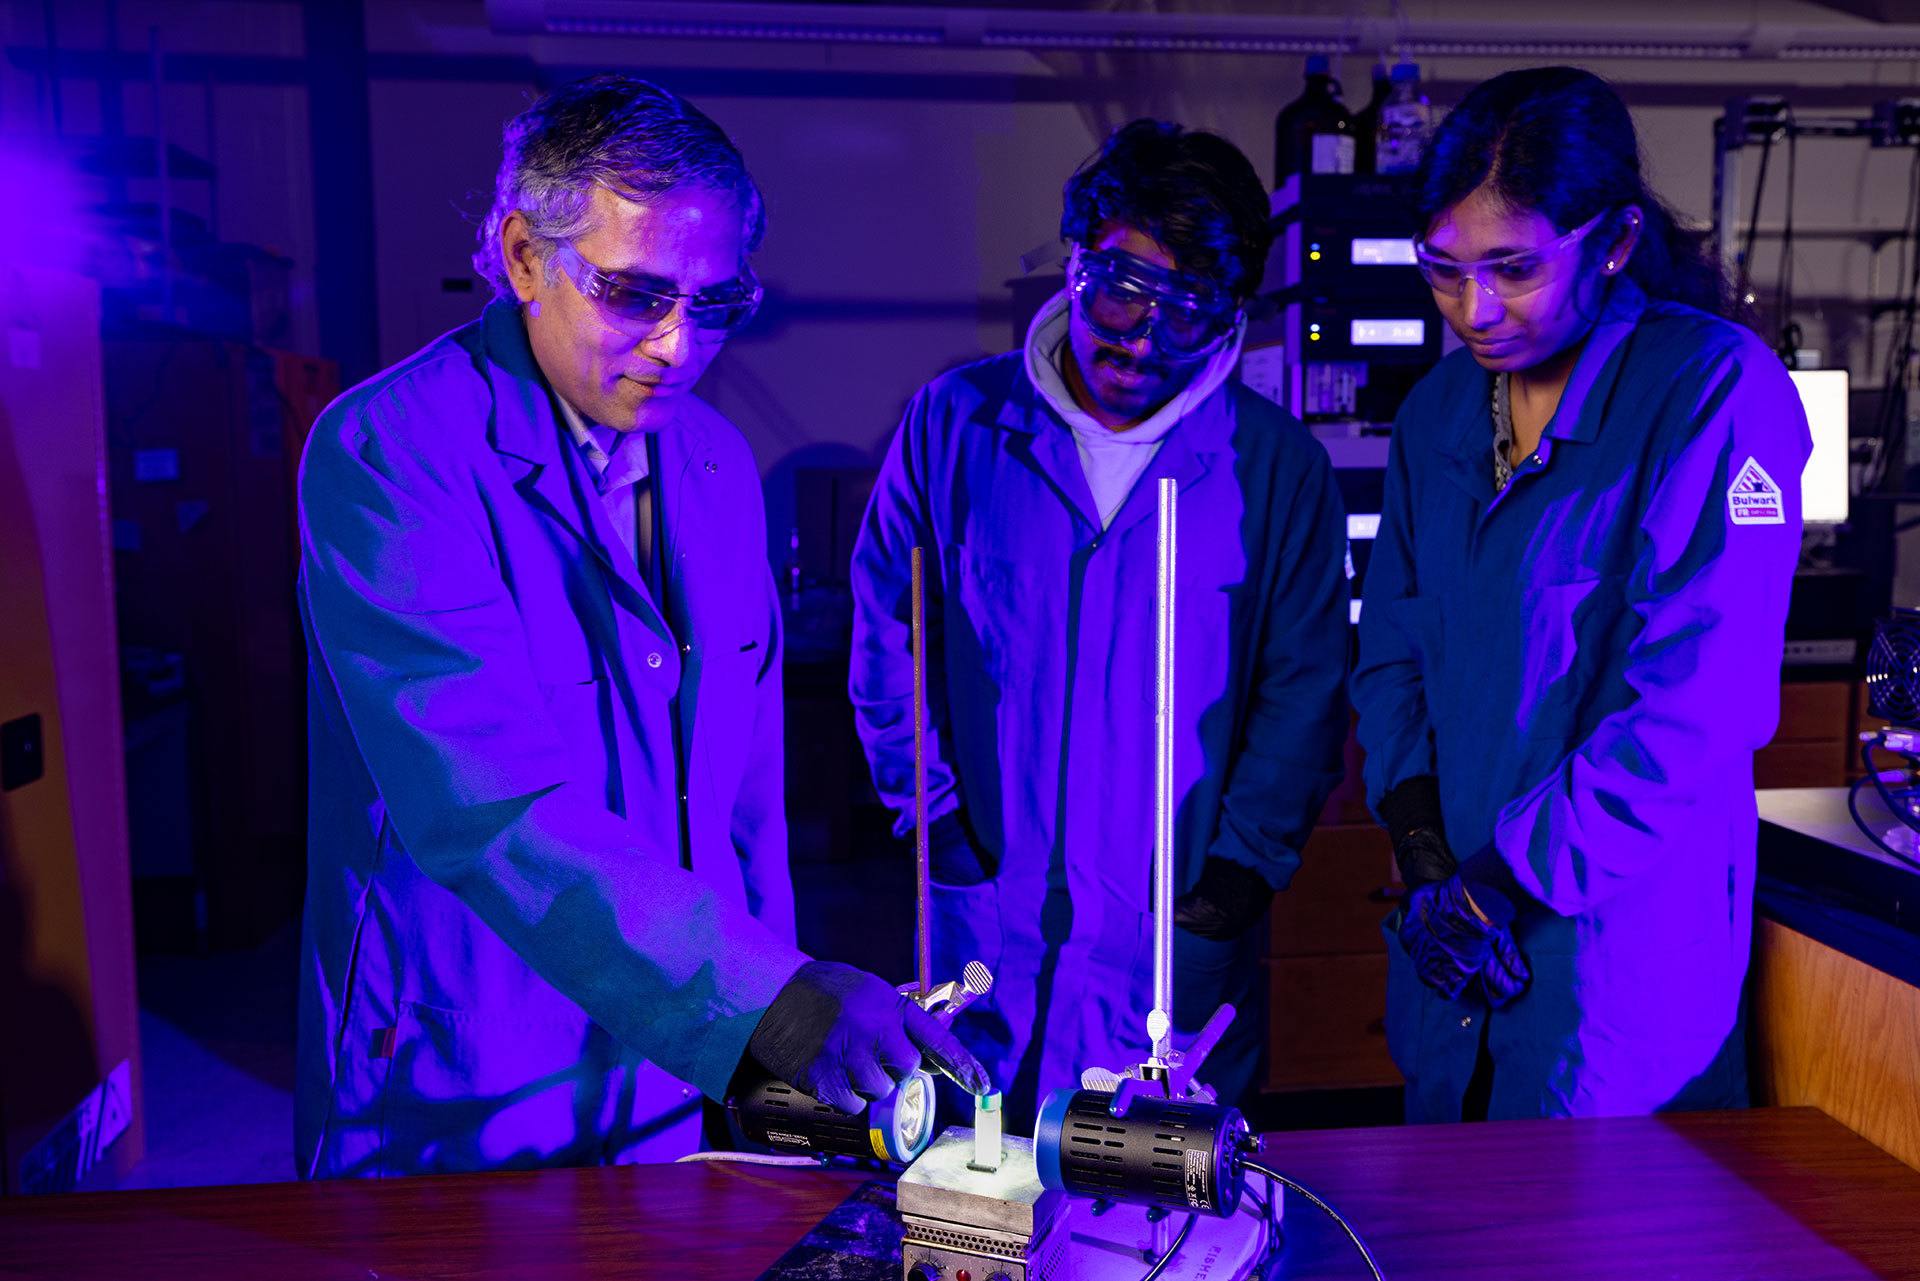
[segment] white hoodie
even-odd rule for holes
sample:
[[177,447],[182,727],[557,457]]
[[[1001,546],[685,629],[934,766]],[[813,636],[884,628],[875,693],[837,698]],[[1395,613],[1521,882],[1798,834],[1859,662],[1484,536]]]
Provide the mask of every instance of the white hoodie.
[[1073,358],[1068,344],[1069,299],[1064,290],[1040,308],[1028,330],[1024,352],[1026,372],[1044,399],[1074,433],[1079,458],[1103,528],[1107,528],[1174,425],[1223,385],[1240,359],[1246,324],[1242,319],[1231,338],[1180,391],[1145,421],[1123,430],[1110,429],[1087,414],[1074,400],[1066,381],[1063,362]]

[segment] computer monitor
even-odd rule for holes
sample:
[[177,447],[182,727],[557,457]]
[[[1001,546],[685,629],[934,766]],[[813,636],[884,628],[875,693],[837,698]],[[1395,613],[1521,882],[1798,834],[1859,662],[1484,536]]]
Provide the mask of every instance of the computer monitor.
[[1803,518],[1806,523],[1836,524],[1846,522],[1849,512],[1849,374],[1843,369],[1790,370],[1790,375],[1798,390],[1811,428],[1812,451],[1802,477]]

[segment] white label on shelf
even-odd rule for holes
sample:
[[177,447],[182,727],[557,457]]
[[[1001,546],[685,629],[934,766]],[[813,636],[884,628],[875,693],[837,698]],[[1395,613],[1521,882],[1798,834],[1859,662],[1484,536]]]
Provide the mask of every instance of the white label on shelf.
[[1350,341],[1353,346],[1389,346],[1416,347],[1425,344],[1426,322],[1418,318],[1401,320],[1387,319],[1356,319],[1350,322]]
[[1415,266],[1416,260],[1413,241],[1408,238],[1356,238],[1350,242],[1350,261],[1353,266]]

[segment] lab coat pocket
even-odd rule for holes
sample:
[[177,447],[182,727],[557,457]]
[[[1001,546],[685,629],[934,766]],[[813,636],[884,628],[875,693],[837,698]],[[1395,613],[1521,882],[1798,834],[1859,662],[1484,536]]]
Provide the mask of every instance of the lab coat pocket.
[[1576,736],[1580,711],[1588,699],[1600,659],[1602,635],[1623,607],[1619,597],[1624,575],[1602,575],[1540,586],[1527,599],[1520,667],[1520,696],[1516,712],[1516,731],[1534,739],[1566,740]]
[[606,1035],[582,1017],[495,1018],[413,1002],[402,1003],[392,1045],[393,1062],[382,1110],[383,1147],[388,1163],[407,1172],[518,1168],[574,1157],[584,1160],[596,1139],[605,1081]]

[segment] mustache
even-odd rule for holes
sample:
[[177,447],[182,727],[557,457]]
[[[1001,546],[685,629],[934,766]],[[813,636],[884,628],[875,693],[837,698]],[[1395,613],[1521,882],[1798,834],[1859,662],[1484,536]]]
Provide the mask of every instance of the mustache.
[[1095,349],[1093,363],[1109,365],[1122,372],[1136,372],[1144,375],[1165,376],[1170,372],[1170,366],[1162,361],[1150,359],[1142,360],[1123,350],[1102,344]]

